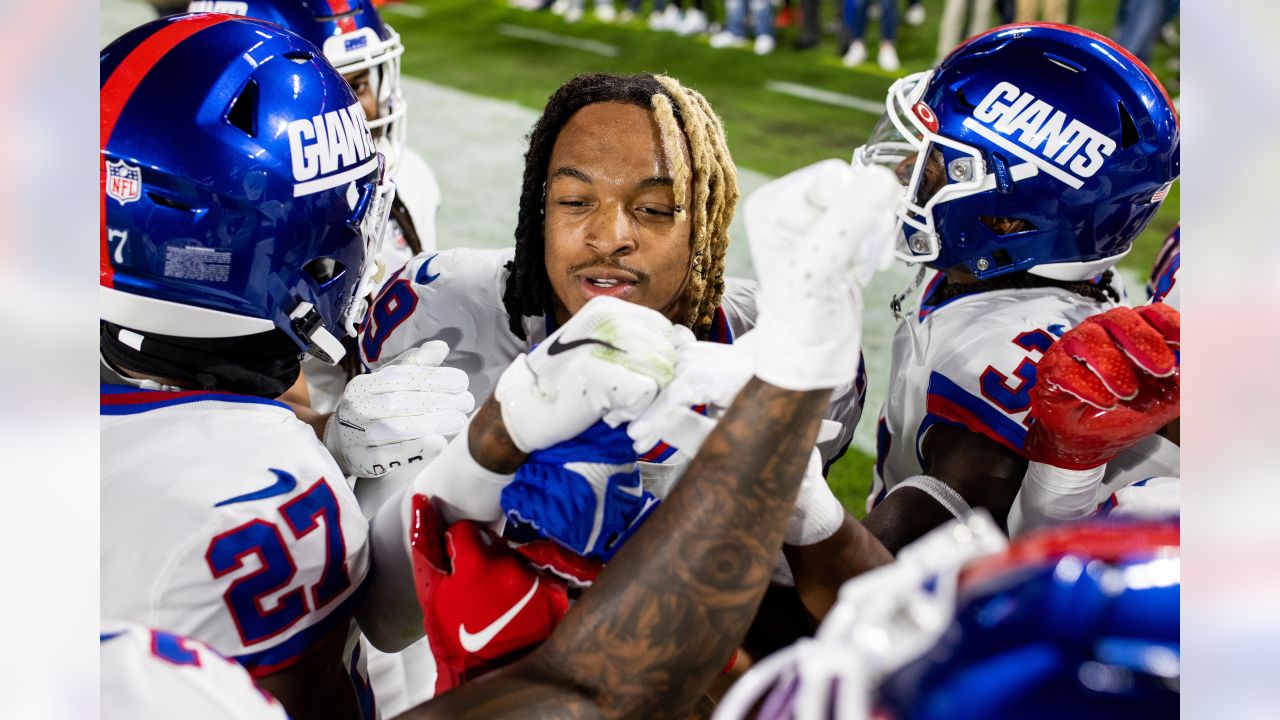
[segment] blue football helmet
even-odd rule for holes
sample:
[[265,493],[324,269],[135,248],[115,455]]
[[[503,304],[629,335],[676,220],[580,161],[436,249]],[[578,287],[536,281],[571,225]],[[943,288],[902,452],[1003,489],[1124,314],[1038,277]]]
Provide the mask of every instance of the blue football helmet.
[[377,118],[365,118],[379,148],[386,158],[388,175],[394,177],[404,147],[407,130],[405,115],[408,108],[400,87],[400,58],[404,50],[399,36],[392,27],[384,22],[371,0],[192,0],[187,7],[189,12],[220,12],[268,20],[307,39],[321,49],[326,59],[351,81],[364,71],[369,71],[364,79],[377,103]]
[[308,41],[267,22],[224,15],[196,13],[157,20],[130,31],[105,48],[100,55],[102,226],[100,253],[101,319],[138,332],[186,338],[235,338],[279,329],[304,351],[331,363],[345,354],[339,337],[353,334],[363,316],[377,267],[375,262],[394,193],[353,90]]
[[886,112],[867,144],[854,153],[856,162],[885,164],[896,170],[905,187],[899,214],[899,258],[941,269],[963,267],[982,279],[1022,271],[1062,281],[1088,280],[1117,263],[1155,214],[1179,173],[1179,122],[1167,94],[1146,66],[1111,40],[1079,28],[1031,22],[1000,27],[961,44],[933,70],[907,76],[890,86]]
[[1151,718],[1176,716],[1179,704],[1180,652],[1179,627],[1180,559],[1178,522],[1092,521],[1038,532],[1010,543],[981,510],[964,522],[951,522],[902,550],[895,562],[848,581],[816,634],[757,663],[720,704],[715,719],[744,717],[761,702],[759,717],[852,720],[943,720],[1021,718]]

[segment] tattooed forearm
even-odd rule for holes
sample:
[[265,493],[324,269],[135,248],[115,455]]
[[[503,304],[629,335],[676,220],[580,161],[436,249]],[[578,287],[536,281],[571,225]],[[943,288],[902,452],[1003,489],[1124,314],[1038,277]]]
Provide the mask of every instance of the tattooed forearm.
[[663,717],[677,715],[692,706],[739,645],[765,591],[829,391],[790,392],[753,379],[743,390],[663,505],[622,549],[544,645],[524,660],[448,694],[421,708],[419,717]]

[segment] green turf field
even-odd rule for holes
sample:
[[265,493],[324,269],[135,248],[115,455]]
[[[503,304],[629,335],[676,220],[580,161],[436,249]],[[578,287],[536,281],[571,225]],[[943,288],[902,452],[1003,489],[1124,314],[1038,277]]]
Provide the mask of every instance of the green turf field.
[[[724,119],[731,150],[738,165],[773,177],[825,157],[848,155],[872,131],[889,84],[896,77],[869,63],[853,70],[840,65],[834,35],[825,35],[819,48],[805,52],[791,50],[795,29],[781,30],[777,52],[762,58],[747,50],[710,48],[704,38],[685,38],[649,31],[641,19],[625,25],[603,25],[590,16],[571,26],[550,12],[527,12],[511,8],[502,0],[411,0],[407,6],[386,5],[382,12],[404,37],[404,74],[481,96],[510,101],[539,111],[552,91],[570,75],[587,71],[666,72],[702,91]],[[833,468],[829,479],[838,496],[860,516],[871,476],[872,456],[853,446]],[[900,26],[899,47],[904,74],[931,66],[941,0],[925,0],[929,18],[921,27]],[[1176,183],[1159,214],[1121,266],[1133,276],[1146,277],[1161,239],[1178,220],[1179,197]],[[1077,23],[1101,33],[1110,31],[1115,3],[1084,0],[1078,3]],[[834,101],[856,106],[833,105],[777,92],[780,82],[838,95]],[[1177,79],[1164,69],[1174,50],[1160,46],[1151,65],[1174,93]],[[863,424],[874,424],[878,403],[864,410]],[[824,12],[834,17],[834,2],[823,2]],[[874,23],[867,40],[876,40]]]

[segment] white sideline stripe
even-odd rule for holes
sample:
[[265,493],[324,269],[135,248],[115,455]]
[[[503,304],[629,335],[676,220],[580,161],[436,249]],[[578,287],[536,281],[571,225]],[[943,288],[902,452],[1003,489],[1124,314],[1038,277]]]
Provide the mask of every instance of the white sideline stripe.
[[499,34],[546,44],[560,46],[609,57],[615,57],[619,55],[619,49],[615,46],[595,41],[560,35],[536,29],[503,23],[496,26],[496,30]]
[[427,13],[426,9],[420,6],[415,5],[411,5],[405,2],[385,4],[379,10],[385,14],[395,14],[417,19],[424,17]]
[[965,118],[963,125],[974,131],[1018,157],[1034,165],[1074,189],[1079,189],[1084,183],[1078,178],[1018,145],[971,118]]
[[886,107],[883,101],[879,102],[813,87],[784,81],[769,80],[764,83],[765,89],[775,92],[830,105],[858,110],[872,114],[879,115],[885,113]]
[[369,174],[377,167],[377,155],[362,165],[339,174],[300,183],[294,185],[294,197],[300,197],[324,190],[340,186]]

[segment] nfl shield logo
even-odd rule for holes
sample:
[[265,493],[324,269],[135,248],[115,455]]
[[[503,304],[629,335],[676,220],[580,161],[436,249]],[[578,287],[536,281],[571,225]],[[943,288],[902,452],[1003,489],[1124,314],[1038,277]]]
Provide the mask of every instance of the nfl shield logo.
[[137,167],[128,165],[123,160],[115,163],[107,163],[107,170],[106,191],[109,197],[116,199],[121,205],[140,199],[141,186],[140,171]]

